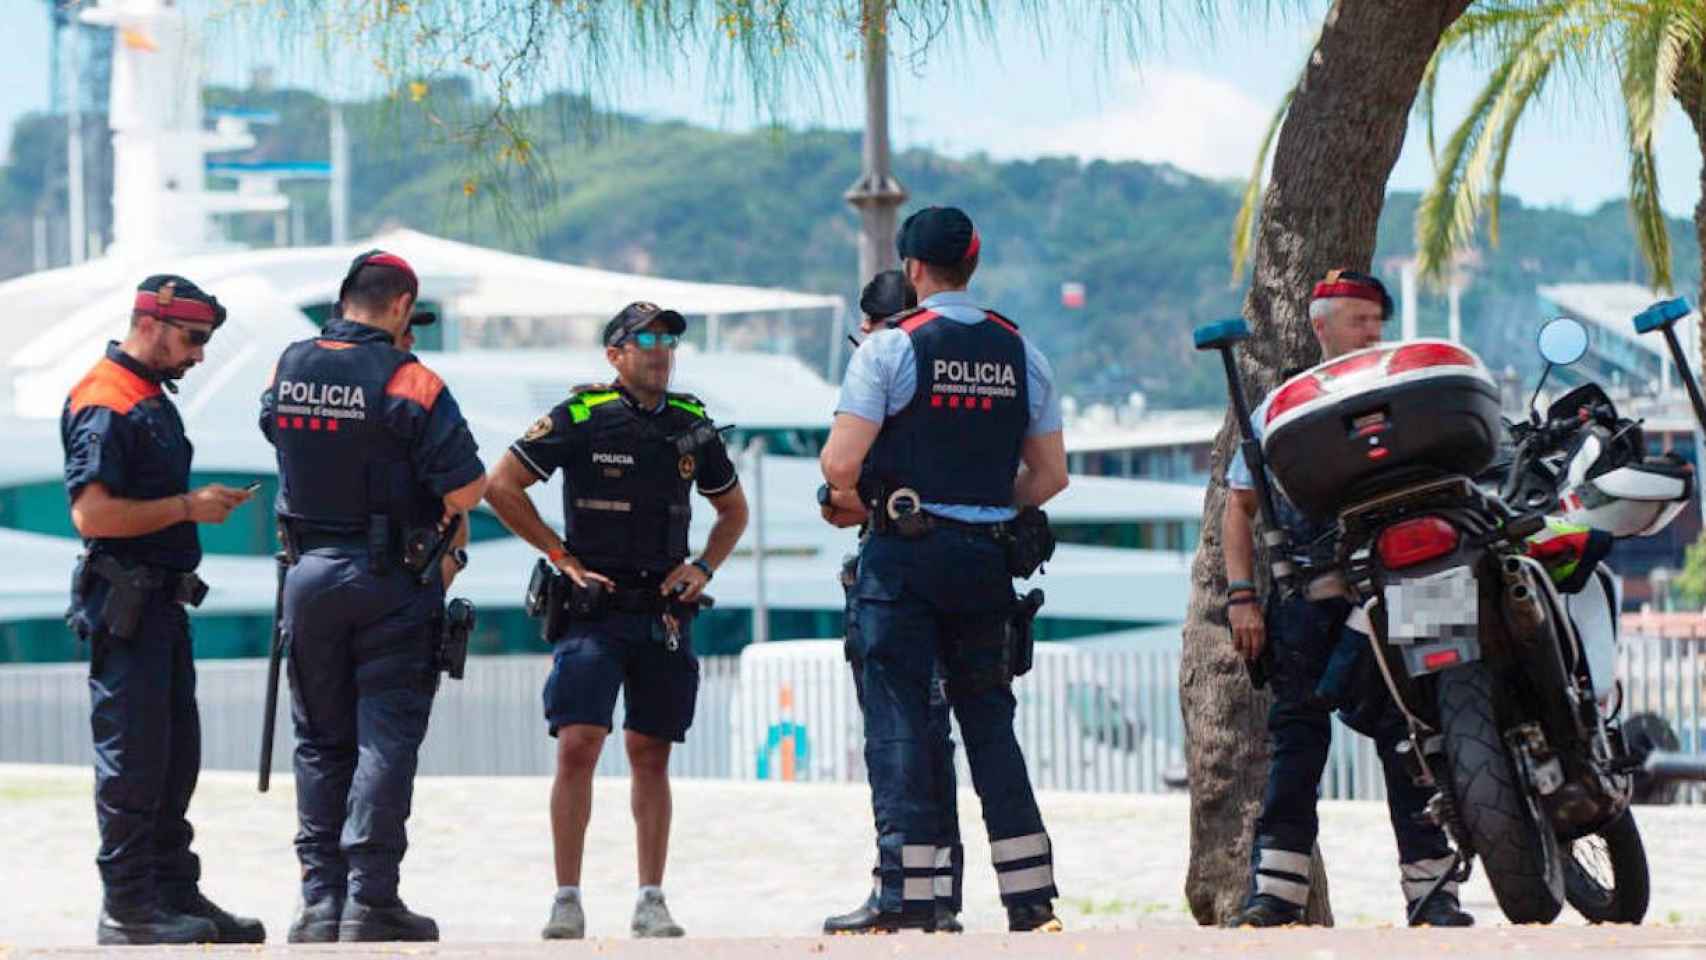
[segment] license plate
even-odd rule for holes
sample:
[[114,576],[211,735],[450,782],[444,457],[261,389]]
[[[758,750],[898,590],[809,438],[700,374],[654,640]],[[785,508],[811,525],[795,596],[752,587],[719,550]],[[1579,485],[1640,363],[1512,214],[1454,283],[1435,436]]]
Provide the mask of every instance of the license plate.
[[1427,576],[1397,580],[1386,585],[1384,595],[1387,617],[1387,637],[1390,642],[1407,645],[1421,641],[1478,640],[1479,591],[1472,567],[1462,566]]

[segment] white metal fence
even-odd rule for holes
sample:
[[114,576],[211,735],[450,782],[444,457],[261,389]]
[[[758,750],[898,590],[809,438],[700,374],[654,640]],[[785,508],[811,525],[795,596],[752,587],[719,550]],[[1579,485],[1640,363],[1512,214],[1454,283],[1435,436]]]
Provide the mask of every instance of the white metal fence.
[[[1078,649],[1064,644],[1041,644],[1034,670],[1016,683],[1018,735],[1037,788],[1105,792],[1163,792],[1184,773],[1184,745],[1177,690],[1178,658],[1176,653]],[[860,782],[864,777],[860,722],[851,679],[836,641],[792,641],[749,648],[747,656],[703,658],[696,722],[670,763],[673,774],[687,777]],[[421,759],[421,773],[461,775],[547,775],[553,771],[553,741],[545,733],[540,690],[550,665],[548,656],[472,657],[465,680],[442,685]],[[57,665],[0,667],[0,762],[83,764],[91,761],[86,665]],[[1626,715],[1653,711],[1668,720],[1685,752],[1706,751],[1706,638],[1627,638],[1619,660]],[[254,770],[257,762],[265,670],[264,661],[205,661],[198,665],[204,768]],[[1377,800],[1385,796],[1380,765],[1370,742],[1336,725],[1335,743],[1322,786],[1324,797]],[[287,689],[281,698],[274,771],[288,774],[292,744]],[[600,775],[625,775],[628,765],[619,738],[612,737],[599,763]],[[1688,803],[1706,799],[1697,787],[1681,794]],[[969,784],[963,749],[956,756],[963,783]]]

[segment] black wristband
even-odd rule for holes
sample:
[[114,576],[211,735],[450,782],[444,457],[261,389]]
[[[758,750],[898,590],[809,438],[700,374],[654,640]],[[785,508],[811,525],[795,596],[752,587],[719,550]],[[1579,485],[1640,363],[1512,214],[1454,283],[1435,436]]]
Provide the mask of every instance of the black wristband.
[[1229,598],[1225,603],[1226,607],[1242,605],[1255,605],[1261,602],[1257,596],[1253,595],[1248,595]]
[[705,576],[708,582],[713,578],[714,572],[710,566],[701,558],[696,558],[688,562],[693,566],[700,570]]

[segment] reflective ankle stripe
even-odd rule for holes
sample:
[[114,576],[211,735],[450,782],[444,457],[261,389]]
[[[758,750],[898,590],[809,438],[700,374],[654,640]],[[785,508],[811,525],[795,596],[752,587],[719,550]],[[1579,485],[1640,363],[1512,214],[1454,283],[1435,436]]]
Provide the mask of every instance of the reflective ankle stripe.
[[[1428,893],[1434,882],[1453,866],[1453,858],[1449,856],[1400,864],[1401,876],[1401,888],[1406,902],[1412,902]],[[1458,892],[1458,884],[1453,880],[1448,880],[1439,887],[1439,892],[1456,896]]]
[[1047,833],[1039,833],[992,841],[990,847],[992,861],[998,866],[1002,864],[1032,858],[1048,856],[1052,850]]
[[999,893],[1003,895],[1015,895],[1053,887],[1052,865],[1045,864],[1015,870],[1001,871],[997,874]]
[[1267,894],[1299,907],[1305,906],[1308,900],[1311,857],[1305,853],[1272,848],[1260,848],[1256,853],[1255,890],[1257,894]]
[[1256,880],[1256,892],[1273,896],[1299,907],[1307,906],[1309,888],[1308,884],[1284,879],[1266,874],[1258,873]]

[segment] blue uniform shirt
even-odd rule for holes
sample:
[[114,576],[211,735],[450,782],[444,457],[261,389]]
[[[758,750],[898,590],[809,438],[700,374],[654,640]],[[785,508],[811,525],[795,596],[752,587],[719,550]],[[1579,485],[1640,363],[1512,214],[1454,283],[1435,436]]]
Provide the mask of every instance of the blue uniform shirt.
[[[916,390],[916,360],[909,335],[897,328],[874,332],[852,355],[845,376],[835,413],[849,413],[879,425],[905,408],[911,401]],[[1062,430],[1062,418],[1058,399],[1052,384],[1052,369],[1040,351],[1026,337],[1027,385],[1030,421],[1025,434],[1030,438]],[[985,321],[985,311],[967,291],[943,291],[924,300],[918,305],[956,323],[973,324]],[[953,504],[924,503],[925,511],[962,522],[984,523],[1004,521],[1016,515],[1015,508]]]
[[[1254,490],[1254,481],[1250,468],[1244,461],[1241,444],[1235,446],[1227,468],[1227,485],[1234,490]],[[1271,395],[1263,400],[1251,413],[1252,429],[1254,437],[1259,444],[1263,438],[1265,421]]]
[[[148,501],[188,492],[193,450],[176,407],[160,388],[161,376],[121,350],[116,342],[107,345],[106,354],[72,389],[62,410],[61,431],[64,456],[64,486],[72,502],[89,484],[99,482],[116,498]],[[202,556],[196,524],[187,520],[139,537],[87,540],[90,552],[110,554],[126,562],[147,564],[181,572],[195,570]]]

